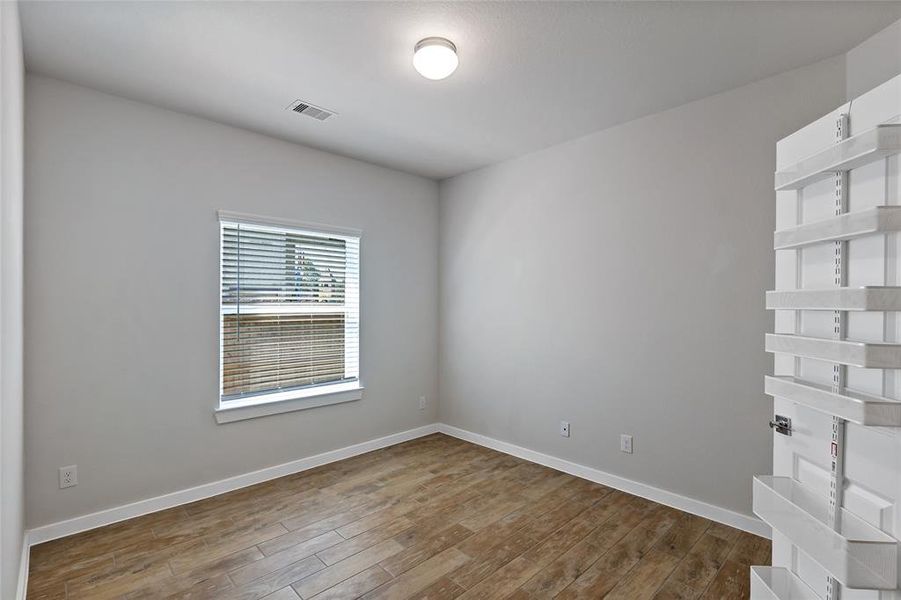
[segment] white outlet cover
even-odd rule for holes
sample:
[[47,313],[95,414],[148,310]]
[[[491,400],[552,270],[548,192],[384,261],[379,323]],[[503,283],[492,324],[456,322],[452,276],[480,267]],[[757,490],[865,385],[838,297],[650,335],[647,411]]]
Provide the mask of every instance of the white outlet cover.
[[565,421],[560,421],[560,435],[564,437],[570,437],[570,423]]
[[76,486],[78,482],[77,475],[77,464],[59,468],[59,485],[60,489]]
[[633,439],[631,435],[621,434],[621,452],[632,454],[633,452]]

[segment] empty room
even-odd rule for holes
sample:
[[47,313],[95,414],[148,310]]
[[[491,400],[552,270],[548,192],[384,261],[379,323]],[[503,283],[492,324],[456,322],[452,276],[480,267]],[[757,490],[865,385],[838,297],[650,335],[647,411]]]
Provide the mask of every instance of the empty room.
[[524,1],[0,0],[0,600],[572,600],[901,600],[901,1]]

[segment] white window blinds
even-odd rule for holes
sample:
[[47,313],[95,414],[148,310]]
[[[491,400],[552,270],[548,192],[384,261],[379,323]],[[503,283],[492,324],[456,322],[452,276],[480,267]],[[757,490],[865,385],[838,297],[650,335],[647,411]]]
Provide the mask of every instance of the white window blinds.
[[257,398],[267,402],[266,395],[285,392],[357,381],[359,374],[359,236],[221,220],[221,283],[220,326],[221,368],[220,403]]

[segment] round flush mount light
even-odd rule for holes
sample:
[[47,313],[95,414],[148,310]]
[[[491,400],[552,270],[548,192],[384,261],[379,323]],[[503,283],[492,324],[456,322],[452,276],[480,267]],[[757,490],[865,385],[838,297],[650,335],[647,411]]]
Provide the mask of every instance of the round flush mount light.
[[459,61],[456,52],[456,46],[449,40],[439,37],[430,37],[421,40],[414,46],[413,67],[424,77],[431,80],[440,80],[446,78],[456,70]]

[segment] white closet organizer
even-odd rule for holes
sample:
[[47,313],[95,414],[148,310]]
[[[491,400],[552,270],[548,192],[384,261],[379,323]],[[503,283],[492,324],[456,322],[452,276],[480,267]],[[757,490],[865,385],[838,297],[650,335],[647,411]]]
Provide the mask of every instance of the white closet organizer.
[[901,231],[901,206],[878,206],[862,211],[844,214],[827,219],[782,230],[777,230],[774,234],[774,250],[791,249],[832,241],[846,241],[870,235],[888,232]]
[[854,136],[803,159],[789,167],[775,173],[775,191],[796,190],[830,176],[834,173],[848,171],[894,154],[901,152],[901,124],[880,124],[874,128]]
[[785,568],[754,566],[751,569],[751,599],[756,600],[820,600],[815,592],[789,570]]
[[901,311],[901,287],[877,286],[863,286],[855,288],[812,289],[800,290],[776,290],[766,292],[766,308],[772,310],[786,309],[795,310],[889,311]]
[[753,483],[753,512],[773,529],[773,567],[751,567],[751,599],[798,600],[853,598],[900,600],[898,539],[901,533],[901,232],[901,80],[899,76],[777,143],[777,228],[774,234],[777,289],[766,293],[766,309],[776,311],[776,331],[765,335],[765,350],[774,354],[775,375],[765,377],[765,393],[774,398],[774,476],[756,476]]
[[821,360],[863,368],[877,368],[896,369],[901,368],[901,344],[872,343],[843,340],[834,340],[787,334],[765,334],[765,348],[767,352],[791,354],[796,356]]
[[754,498],[753,505],[755,513],[774,528],[791,538],[800,549],[824,567],[843,584],[853,588],[894,589],[897,583],[897,543],[895,539],[843,509],[840,531],[836,531],[829,521],[827,498],[821,497],[790,477],[759,476],[754,478],[753,492]]
[[834,392],[831,387],[790,376],[765,376],[765,393],[771,396],[783,398],[821,412],[837,416],[847,421],[862,425],[872,426],[901,427],[901,402],[879,396],[845,390],[840,393]]

